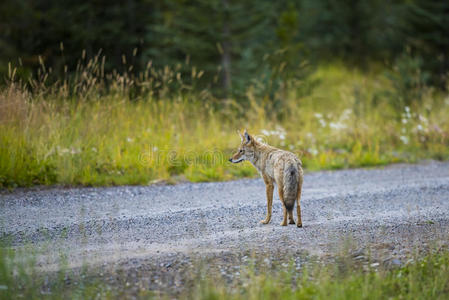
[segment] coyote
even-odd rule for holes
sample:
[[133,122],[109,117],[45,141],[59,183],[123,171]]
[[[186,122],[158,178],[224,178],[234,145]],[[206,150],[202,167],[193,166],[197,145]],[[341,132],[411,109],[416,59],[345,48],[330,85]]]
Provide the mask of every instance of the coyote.
[[247,160],[251,162],[261,175],[266,185],[267,209],[267,217],[259,223],[266,224],[270,223],[272,212],[272,204],[274,185],[275,182],[278,188],[279,197],[283,205],[283,220],[281,226],[287,226],[287,213],[289,220],[289,224],[295,224],[293,216],[293,208],[296,200],[297,204],[297,226],[302,228],[300,201],[303,178],[302,164],[299,158],[290,152],[279,149],[260,142],[255,139],[245,130],[243,135],[239,132],[241,139],[241,144],[237,152],[228,160],[233,163],[238,163]]

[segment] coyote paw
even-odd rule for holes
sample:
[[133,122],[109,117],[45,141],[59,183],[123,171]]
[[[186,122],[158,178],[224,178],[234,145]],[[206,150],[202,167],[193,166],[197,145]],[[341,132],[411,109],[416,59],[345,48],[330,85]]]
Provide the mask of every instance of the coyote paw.
[[294,220],[292,218],[290,221],[289,219],[289,224],[296,224]]
[[271,221],[268,219],[263,219],[265,220],[261,220],[260,223],[263,224],[267,224]]
[[299,223],[298,222],[297,227],[302,228],[302,223]]

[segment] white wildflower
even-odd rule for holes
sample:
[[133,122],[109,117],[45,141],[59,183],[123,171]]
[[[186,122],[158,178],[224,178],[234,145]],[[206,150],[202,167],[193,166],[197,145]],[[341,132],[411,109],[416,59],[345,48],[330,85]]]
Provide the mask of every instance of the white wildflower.
[[337,130],[345,129],[346,127],[346,125],[340,122],[330,122],[329,125],[332,129]]
[[132,141],[133,143],[134,139],[129,137],[127,137],[127,141],[131,143]]
[[79,148],[72,148],[70,152],[72,155],[78,154],[81,153],[81,149]]
[[91,148],[92,152],[98,152],[97,148],[95,147],[93,147]]
[[280,125],[276,126],[276,130],[271,130],[271,131],[264,129],[261,130],[262,134],[265,136],[277,136],[282,140],[284,140],[286,135],[286,130],[280,126],[278,126]]
[[316,156],[318,154],[318,150],[314,148],[309,148],[308,151],[310,153],[314,156]]
[[403,143],[404,144],[408,144],[409,142],[409,138],[406,136],[402,135],[401,137],[400,135],[400,139]]
[[404,114],[406,118],[410,119],[411,117],[410,109],[407,105],[405,108],[405,114]]
[[406,120],[408,119],[402,118],[402,122],[403,124],[407,124],[408,121]]
[[350,109],[345,109],[342,113],[341,117],[340,115],[340,120],[343,121],[347,120],[347,118],[348,120],[351,114],[352,114],[352,110]]
[[320,113],[315,113],[314,116],[318,119],[322,119],[323,117],[324,116]]
[[422,125],[420,124],[419,123],[416,127],[417,130],[419,131],[423,131],[424,129]]
[[419,115],[418,116],[419,120],[424,123],[427,124],[428,124],[428,122],[427,118],[423,117],[425,116]]

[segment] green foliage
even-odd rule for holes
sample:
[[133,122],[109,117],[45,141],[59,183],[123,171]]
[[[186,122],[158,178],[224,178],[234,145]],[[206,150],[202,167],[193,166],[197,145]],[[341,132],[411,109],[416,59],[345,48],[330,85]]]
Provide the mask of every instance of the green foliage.
[[393,90],[390,94],[391,103],[394,105],[397,111],[402,111],[406,105],[407,107],[420,103],[426,92],[426,88],[430,83],[430,75],[424,68],[424,63],[422,57],[414,57],[409,54],[404,53],[396,59],[395,63],[392,69],[387,71],[386,75],[393,86]]
[[273,33],[272,23],[275,17],[272,11],[273,5],[266,1],[250,1],[216,0],[211,1],[201,0],[187,1],[171,0],[164,2],[157,14],[156,25],[149,25],[148,30],[147,40],[151,46],[144,50],[144,57],[153,60],[156,66],[175,66],[184,62],[181,72],[185,74],[191,71],[190,65],[203,72],[202,85],[211,89],[219,95],[223,96],[231,90],[238,95],[244,93],[249,79],[253,78],[263,54],[267,51],[267,47]]
[[[378,0],[360,1],[302,0],[262,1],[210,0],[176,0],[160,1],[137,0],[82,3],[72,0],[62,2],[54,0],[22,1],[5,0],[0,3],[0,76],[9,77],[10,69],[16,69],[15,76],[27,84],[30,79],[35,80],[46,74],[47,83],[62,82],[78,71],[80,65],[85,64],[100,53],[108,58],[101,66],[101,72],[120,74],[128,74],[131,81],[147,71],[149,62],[157,68],[151,74],[168,67],[173,73],[170,87],[177,91],[184,89],[206,90],[221,99],[236,98],[243,103],[248,87],[255,84],[266,86],[261,96],[275,102],[285,95],[287,85],[295,85],[292,80],[304,81],[308,74],[303,65],[342,60],[365,70],[370,70],[374,63],[394,62],[408,47],[414,57],[421,57],[425,63],[420,69],[430,76],[427,83],[445,90],[449,65],[448,5],[445,1],[396,1],[388,3]],[[153,96],[164,98],[167,94],[154,92]],[[137,88],[131,91],[137,95],[141,90]],[[166,76],[170,71],[165,71],[158,76]]]
[[393,58],[403,50],[404,45],[399,40],[402,36],[402,32],[398,29],[405,21],[404,13],[405,7],[404,2],[400,1],[386,3],[378,0],[364,1],[342,1],[322,0],[318,1],[308,0],[297,1],[300,15],[299,32],[301,40],[310,50],[312,57],[319,61],[341,59],[360,67],[367,67],[368,61],[389,59]]
[[281,12],[276,29],[276,42],[277,47],[271,47],[271,51],[267,50],[263,60],[266,64],[261,71],[261,76],[253,79],[252,83],[256,88],[252,91],[257,99],[264,99],[265,103],[266,109],[279,118],[283,118],[286,107],[284,99],[288,97],[288,93],[294,92],[296,97],[302,97],[311,92],[312,83],[308,78],[312,71],[313,71],[308,60],[309,54],[306,47],[299,39],[299,35],[298,26],[300,17],[293,3],[289,3],[287,8]]
[[449,4],[447,1],[429,0],[416,0],[409,3],[406,17],[407,19],[406,27],[404,29],[408,38],[408,42],[416,54],[423,58],[425,62],[422,67],[423,70],[429,73],[432,84],[446,90],[448,82],[449,60],[449,29],[447,25],[449,22]]
[[[118,77],[116,91],[103,91],[103,82],[93,75],[86,86],[67,100],[65,86],[56,86],[49,90],[37,87],[33,93],[14,83],[0,92],[0,143],[0,188],[10,188],[40,184],[95,185],[149,184],[157,181],[173,182],[187,180],[194,182],[224,180],[257,176],[256,170],[248,163],[236,165],[228,163],[228,159],[240,141],[235,129],[247,127],[254,135],[265,135],[266,141],[275,146],[297,153],[308,170],[334,169],[363,166],[371,166],[397,162],[412,162],[422,158],[447,159],[449,146],[449,124],[446,115],[449,111],[449,104],[444,93],[433,93],[417,85],[414,90],[398,89],[394,80],[384,77],[383,73],[370,75],[336,65],[319,67],[309,78],[317,83],[316,88],[298,98],[295,84],[285,90],[285,97],[277,97],[275,102],[283,109],[277,111],[271,100],[254,96],[259,92],[257,84],[247,92],[248,104],[242,112],[238,104],[228,106],[207,106],[199,93],[180,93],[175,98],[153,99],[151,83],[147,85],[147,96],[135,99],[130,97],[130,87],[120,83],[122,77]],[[411,106],[398,106],[390,99],[401,99],[402,93],[419,92],[422,98]],[[142,86],[149,82],[143,80]]]
[[23,136],[19,135],[9,128],[2,128],[5,130],[0,137],[0,144],[2,145],[0,148],[0,188],[12,188],[20,186],[41,185],[55,184],[57,181],[56,168],[50,161],[44,158],[39,158],[35,156],[36,150],[24,140]]
[[[100,49],[108,58],[108,64],[104,67],[110,71],[114,68],[121,72],[128,67],[130,63],[137,63],[132,55],[134,49],[142,46],[143,30],[151,17],[152,7],[151,3],[146,1],[130,0],[124,6],[122,1],[108,1],[82,2],[71,0],[62,2],[55,0],[22,1],[6,0],[0,3],[0,44],[8,47],[0,47],[0,60],[4,63],[10,61],[21,70],[26,70],[34,72],[40,67],[39,56],[52,71],[59,76],[64,75],[64,66],[68,65],[68,70],[74,71],[82,51],[86,51],[86,57],[91,58],[97,54]],[[128,56],[128,65],[123,64],[122,55]]]

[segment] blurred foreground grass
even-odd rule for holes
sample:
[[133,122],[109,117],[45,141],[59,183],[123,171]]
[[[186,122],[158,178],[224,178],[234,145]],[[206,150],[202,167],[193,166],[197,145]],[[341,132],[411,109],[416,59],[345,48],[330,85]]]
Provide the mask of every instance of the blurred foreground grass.
[[[306,263],[297,271],[293,264],[288,265],[284,264],[275,269],[271,269],[254,261],[239,269],[240,277],[231,282],[217,274],[209,274],[201,271],[184,281],[190,283],[183,286],[183,290],[177,293],[176,298],[185,299],[342,299],[447,299],[449,291],[449,252],[441,249],[411,260],[405,265],[398,268],[386,268],[376,262],[363,268],[347,256],[337,257],[335,264]],[[148,290],[144,284],[135,285],[125,280],[118,283],[108,282],[107,275],[82,272],[76,274],[62,267],[56,274],[43,274],[38,271],[32,258],[26,259],[19,257],[11,248],[0,248],[0,299],[161,299],[173,299],[174,290],[156,292]],[[121,278],[122,272],[112,276]]]
[[[419,87],[419,101],[412,101],[398,109],[391,99],[397,97],[396,105],[401,99],[403,91],[396,89],[393,82],[381,73],[366,74],[337,65],[319,67],[309,80],[315,84],[312,91],[301,96],[293,89],[284,90],[278,101],[273,102],[257,95],[257,89],[248,88],[246,104],[228,100],[218,106],[201,99],[202,95],[193,93],[169,98],[154,98],[150,95],[132,100],[127,92],[95,93],[95,84],[87,85],[91,90],[82,97],[72,96],[62,100],[63,87],[58,92],[31,93],[13,83],[0,91],[0,187],[7,188],[40,184],[95,185],[147,184],[161,180],[172,182],[187,180],[192,182],[225,180],[255,176],[257,171],[248,163],[231,165],[227,160],[240,142],[236,130],[244,128],[273,145],[297,153],[307,170],[333,169],[363,166],[372,166],[398,162],[411,162],[421,159],[448,159],[449,149],[449,98],[445,93]],[[415,97],[413,92],[407,97]]]
[[311,268],[304,268],[299,275],[293,268],[273,274],[268,272],[257,275],[250,271],[241,284],[231,288],[225,284],[205,283],[198,285],[196,291],[191,292],[187,298],[192,299],[236,299],[345,299],[447,299],[449,290],[449,255],[446,253],[432,254],[399,269],[388,269],[373,267],[366,271],[362,271],[360,267],[356,267],[350,263],[324,266],[315,266]]

